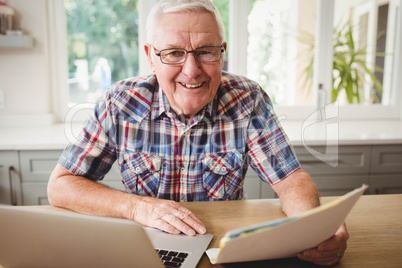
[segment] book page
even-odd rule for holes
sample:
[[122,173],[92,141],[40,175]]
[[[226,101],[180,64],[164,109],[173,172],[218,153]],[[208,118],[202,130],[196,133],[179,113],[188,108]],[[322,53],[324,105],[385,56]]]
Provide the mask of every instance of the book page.
[[207,254],[213,264],[217,263],[240,262],[272,259],[293,257],[303,250],[314,247],[333,236],[344,221],[349,212],[360,197],[369,186],[364,185],[363,186],[340,197],[331,202],[291,217],[284,218],[230,231],[226,233],[220,242],[220,248],[207,250]]

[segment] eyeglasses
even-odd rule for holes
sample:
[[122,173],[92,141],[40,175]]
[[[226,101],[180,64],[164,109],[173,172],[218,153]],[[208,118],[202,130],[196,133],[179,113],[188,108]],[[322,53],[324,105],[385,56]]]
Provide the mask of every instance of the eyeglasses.
[[184,63],[187,57],[188,53],[194,53],[196,59],[200,62],[214,62],[220,60],[225,49],[221,46],[207,46],[205,47],[201,47],[196,49],[192,51],[188,51],[184,49],[179,48],[165,49],[159,51],[153,47],[155,52],[156,56],[159,56],[162,63],[171,65]]

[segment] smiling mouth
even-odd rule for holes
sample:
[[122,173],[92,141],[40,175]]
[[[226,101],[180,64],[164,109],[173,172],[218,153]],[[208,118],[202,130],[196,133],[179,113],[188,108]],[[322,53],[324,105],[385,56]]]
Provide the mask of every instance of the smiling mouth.
[[197,84],[188,84],[180,82],[178,83],[185,87],[190,89],[194,89],[199,88],[204,84],[204,82]]

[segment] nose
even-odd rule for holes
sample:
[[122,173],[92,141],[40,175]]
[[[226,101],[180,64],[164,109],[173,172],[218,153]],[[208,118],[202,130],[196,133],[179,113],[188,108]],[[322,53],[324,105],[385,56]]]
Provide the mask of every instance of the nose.
[[187,77],[192,78],[196,78],[201,72],[200,63],[196,58],[194,52],[189,52],[185,61],[182,66],[182,73],[186,75]]

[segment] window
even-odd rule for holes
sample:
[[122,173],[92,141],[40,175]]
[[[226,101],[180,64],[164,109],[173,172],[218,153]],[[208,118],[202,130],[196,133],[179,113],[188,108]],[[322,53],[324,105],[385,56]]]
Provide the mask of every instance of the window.
[[312,55],[314,48],[315,12],[315,0],[300,0],[298,3],[292,0],[281,1],[267,0],[257,0],[252,2],[252,7],[248,16],[248,27],[247,76],[256,81],[265,89],[271,98],[274,104],[281,105],[312,105],[312,99],[311,82],[305,79],[305,70],[309,67],[310,60],[306,55]]
[[[340,74],[339,70],[334,68],[334,94],[337,86],[344,80],[352,82],[359,86],[346,86],[340,87],[338,99],[343,104],[387,105],[393,105],[392,94],[398,89],[392,84],[393,78],[396,74],[395,57],[395,53],[397,53],[396,44],[399,1],[385,0],[367,0],[361,1],[339,0],[335,0],[334,24],[335,26],[334,30],[335,36],[341,36],[341,39],[349,41],[350,46],[335,47],[334,60],[338,61],[355,72],[355,76],[350,79],[344,77]],[[349,39],[346,38],[349,31],[351,34]],[[352,51],[351,44],[355,45]],[[355,60],[350,60],[352,55]],[[345,55],[349,57],[342,57]]]
[[[400,81],[401,68],[396,64],[397,57],[401,58],[400,13],[401,0],[373,0],[357,1],[339,0],[317,1],[313,0],[283,1],[278,5],[272,0],[249,1],[253,5],[249,17],[247,64],[247,75],[260,83],[276,105],[276,111],[290,119],[305,119],[316,110],[319,103],[329,104],[335,101],[339,108],[339,119],[384,118],[401,118],[400,104],[402,100],[402,95],[396,86]],[[367,47],[364,56],[354,57],[359,62],[351,64],[352,70],[348,75],[352,83],[346,83],[346,75],[337,64],[349,63],[350,58],[345,43],[345,31],[339,37],[342,18],[344,23],[356,21],[356,16],[360,22],[368,21],[368,26],[353,27],[351,32],[354,39],[354,53],[367,43]],[[357,15],[359,6],[369,5],[370,13]],[[234,55],[243,55],[244,50],[236,49]],[[312,74],[307,83],[304,78],[307,72]],[[230,16],[238,16],[237,10],[230,12]],[[230,38],[245,43],[244,38]],[[231,34],[237,34],[242,31],[232,31]],[[309,36],[310,40],[303,39],[304,36]],[[318,90],[321,84],[324,90]],[[230,48],[235,43],[229,42]],[[339,60],[345,57],[343,63]],[[234,71],[236,67],[228,70]]]
[[[277,113],[289,119],[305,119],[317,109],[318,95],[318,85],[323,83],[325,103],[329,103],[337,98],[339,105],[339,119],[401,118],[402,94],[397,85],[402,83],[402,70],[398,64],[402,59],[401,14],[401,0],[334,0],[318,1],[314,0],[282,1],[279,5],[273,0],[213,0],[220,11],[226,27],[226,40],[228,44],[225,67],[230,72],[248,76],[261,84],[274,101]],[[109,64],[112,83],[126,77],[139,74],[144,75],[149,73],[142,46],[145,41],[147,13],[158,0],[84,0],[61,0],[49,1],[49,20],[56,26],[50,32],[52,58],[59,60],[50,64],[60,73],[51,68],[55,98],[60,98],[62,103],[93,102],[100,91],[99,76],[100,71],[96,71],[96,64],[100,58],[105,58]],[[358,59],[366,65],[380,84],[375,83],[362,64],[356,67],[353,77],[362,78],[351,98],[345,89],[341,87],[335,95],[333,90],[338,88],[342,71],[333,67],[338,55],[332,54],[338,52],[342,54],[346,48],[337,49],[336,42],[342,39],[337,36],[341,26],[348,22],[351,26],[355,49],[365,48],[366,53]],[[70,89],[60,90],[65,82],[63,73],[69,73]],[[70,18],[68,40],[61,38],[66,23]],[[69,44],[69,63],[64,64],[63,59],[67,44]],[[85,69],[81,78],[76,76],[77,68]],[[84,89],[76,89],[78,80],[82,81]],[[60,108],[60,118],[64,118],[65,111]],[[305,77],[306,73],[314,74],[306,81]],[[70,91],[70,97],[65,96],[64,91]],[[109,20],[101,20],[104,16],[109,16]],[[60,15],[62,9],[67,19]],[[102,43],[100,37],[105,37],[106,41]],[[95,19],[96,25],[90,24]],[[100,44],[108,47],[103,49]]]
[[64,0],[64,6],[66,14],[67,28],[68,62],[68,68],[69,106],[79,103],[88,102],[95,102],[106,90],[112,83],[128,77],[137,75],[139,70],[138,23],[137,0]]
[[[228,28],[229,30],[229,0],[213,0],[214,5],[217,7],[221,15],[223,23],[225,27],[225,40],[229,40],[229,33]],[[226,70],[228,70],[228,57],[230,52],[230,48],[228,48],[226,52],[226,55],[223,69]]]

